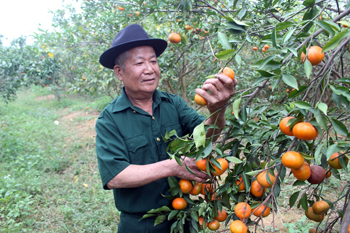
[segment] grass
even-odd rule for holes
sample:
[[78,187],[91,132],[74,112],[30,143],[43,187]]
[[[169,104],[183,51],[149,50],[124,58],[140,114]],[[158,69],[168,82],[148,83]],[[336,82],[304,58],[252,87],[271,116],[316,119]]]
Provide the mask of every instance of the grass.
[[[78,135],[73,129],[79,122],[92,119],[92,117],[83,117],[75,122],[60,120],[63,114],[79,110],[83,111],[88,105],[92,111],[94,106],[101,108],[108,103],[105,98],[99,97],[96,101],[77,96],[61,97],[60,101],[55,100],[57,99],[37,101],[35,97],[50,94],[49,90],[33,87],[30,91],[20,92],[16,101],[9,104],[0,103],[0,145],[2,149],[0,153],[0,232],[115,232],[119,215],[114,205],[113,195],[111,191],[104,191],[101,187],[96,158],[93,137],[85,138]],[[53,123],[59,119],[59,126]]]

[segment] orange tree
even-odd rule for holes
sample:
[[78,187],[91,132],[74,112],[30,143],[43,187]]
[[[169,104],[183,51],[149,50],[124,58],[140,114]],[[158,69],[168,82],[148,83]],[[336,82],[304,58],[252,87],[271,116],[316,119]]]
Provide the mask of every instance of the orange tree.
[[[184,209],[173,209],[166,207],[150,211],[145,217],[157,215],[155,225],[167,219],[175,221],[172,227],[173,232],[181,232],[185,221],[190,222],[192,232],[203,230],[224,210],[227,214],[225,230],[235,232],[245,232],[247,224],[253,230],[263,223],[263,217],[269,212],[275,213],[278,209],[277,199],[283,187],[283,182],[287,176],[296,176],[294,184],[299,189],[289,197],[289,205],[304,209],[308,218],[323,223],[318,227],[329,233],[336,226],[345,229],[350,217],[348,206],[349,184],[344,187],[337,200],[330,201],[323,194],[325,171],[338,158],[341,169],[331,168],[331,175],[341,180],[347,172],[347,158],[349,154],[349,139],[348,126],[350,93],[349,89],[348,68],[350,32],[347,18],[350,12],[349,4],[344,1],[309,0],[303,1],[216,1],[192,0],[172,1],[166,0],[126,1],[120,2],[87,0],[82,3],[81,11],[77,12],[69,7],[55,12],[54,25],[61,30],[49,36],[62,59],[61,73],[65,76],[70,90],[87,94],[106,93],[112,97],[119,93],[122,85],[111,72],[107,72],[98,63],[99,54],[110,46],[110,42],[118,30],[131,23],[141,23],[151,37],[167,39],[170,33],[178,33],[181,37],[181,43],[170,44],[166,52],[159,57],[159,63],[162,70],[160,89],[180,95],[189,102],[195,95],[194,89],[207,78],[227,67],[233,68],[239,81],[236,94],[227,106],[233,114],[227,114],[227,124],[217,142],[204,136],[208,127],[200,124],[190,136],[178,137],[175,132],[169,132],[163,138],[169,142],[168,154],[182,165],[182,156],[194,157],[198,161],[205,159],[205,171],[212,176],[202,191],[202,196],[193,198],[183,193],[177,179],[169,178],[171,196],[165,198],[185,200],[187,204]],[[286,165],[297,159],[301,167],[292,167],[292,173],[282,163],[282,156],[290,150],[302,155],[304,162],[300,158],[288,157]],[[312,206],[321,199],[330,205],[328,213],[315,213]],[[284,123],[290,135],[286,135],[280,131],[279,122],[287,116],[294,116],[291,120]],[[215,176],[216,170],[222,168],[222,158],[230,163],[224,175]],[[338,152],[338,156],[329,162],[331,155]],[[38,41],[44,44],[44,38],[37,36]],[[337,204],[341,201],[345,203],[340,209]]]

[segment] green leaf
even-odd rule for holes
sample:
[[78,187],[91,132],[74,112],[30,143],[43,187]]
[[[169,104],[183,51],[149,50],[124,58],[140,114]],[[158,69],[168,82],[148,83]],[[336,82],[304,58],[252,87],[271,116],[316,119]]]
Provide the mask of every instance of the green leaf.
[[348,131],[346,126],[340,121],[334,118],[330,117],[330,118],[332,125],[336,132],[342,135],[346,136],[348,135]]
[[292,87],[298,90],[299,88],[298,89],[298,84],[295,78],[294,77],[294,76],[287,74],[282,74],[282,78],[283,82],[287,84],[287,85]]
[[237,120],[239,119],[239,107],[241,102],[241,98],[237,99],[236,99],[233,104],[233,109],[234,115]]
[[338,23],[342,25],[346,25],[346,26],[350,27],[350,22],[346,21],[339,21],[335,22]]
[[346,30],[347,31],[343,31],[339,33],[335,36],[327,43],[326,44],[323,48],[323,52],[326,52],[331,50],[337,47],[338,45],[342,40],[350,35],[350,31]]
[[305,181],[296,180],[293,184],[293,186],[301,186],[306,185]]
[[316,121],[320,126],[321,127],[325,130],[327,130],[327,119],[319,112],[321,111],[317,111],[317,114],[315,114],[316,120]]
[[278,47],[277,41],[276,28],[277,27],[275,27],[272,32],[272,37],[271,38],[273,46],[276,48]]
[[254,176],[262,171],[263,170],[257,170],[253,171],[245,173],[246,175],[250,176]]
[[231,50],[232,48],[231,44],[228,42],[228,38],[227,38],[226,34],[219,32],[218,35],[219,41],[223,47],[227,50]]
[[235,50],[231,49],[230,50],[226,50],[221,52],[218,54],[216,54],[216,57],[220,60],[225,60],[229,59],[235,54]]
[[156,216],[156,214],[144,214],[141,219],[143,219]]
[[316,21],[316,25],[317,24],[326,31],[333,37],[335,33],[331,26],[326,22],[324,21]]
[[290,196],[289,201],[289,208],[292,208],[296,202],[298,198],[300,191],[298,191],[294,193]]
[[202,122],[202,123],[196,126],[193,132],[193,138],[196,145],[196,148],[199,148],[201,146],[205,146],[206,133],[205,132],[204,122]]
[[303,3],[304,6],[308,6],[314,4],[315,2],[315,0],[305,0]]
[[308,206],[307,197],[306,193],[305,193],[300,200],[300,203],[304,210],[307,211],[308,211]]
[[301,109],[309,109],[313,107],[308,103],[303,101],[297,101],[293,103],[295,104],[295,106]]
[[275,74],[268,72],[264,70],[257,70],[257,72],[259,72],[261,76],[266,77],[271,77],[275,76]]
[[154,225],[155,226],[165,221],[166,219],[166,215],[158,215],[160,216],[156,217]]
[[233,156],[228,156],[230,157],[225,157],[225,159],[229,160],[229,161],[234,163],[237,164],[244,162],[239,159]]
[[328,106],[324,103],[320,102],[317,107],[326,115],[327,115]]
[[253,43],[253,42],[249,34],[247,32],[246,36],[246,40],[251,43]]
[[330,145],[327,149],[326,155],[327,159],[328,160],[331,156],[332,154],[340,150],[338,147],[338,144],[332,144],[334,145]]
[[183,33],[179,33],[179,34],[181,37],[181,43],[185,45],[188,43],[188,39],[187,35]]
[[304,66],[305,73],[308,79],[309,77],[310,79],[310,77],[312,70],[312,66],[311,62],[307,59],[305,59]]
[[174,217],[176,216],[179,211],[180,210],[173,210],[173,212],[172,210],[168,216],[168,220],[170,220]]
[[275,58],[275,55],[271,55],[273,56],[269,56],[261,61],[259,69],[261,69],[270,61]]
[[295,30],[296,29],[292,29],[288,31],[284,36],[283,42],[285,43],[288,42],[288,41],[293,34]]

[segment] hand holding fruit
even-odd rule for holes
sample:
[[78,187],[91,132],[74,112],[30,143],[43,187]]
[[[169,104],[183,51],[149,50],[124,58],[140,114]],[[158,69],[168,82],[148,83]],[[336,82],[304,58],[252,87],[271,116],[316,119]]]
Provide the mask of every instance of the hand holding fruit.
[[237,85],[237,81],[234,77],[234,73],[231,69],[226,67],[223,73],[214,75],[216,76],[212,79],[207,79],[204,83],[201,89],[196,89],[197,96],[195,97],[198,104],[200,97],[205,98],[201,105],[207,105],[209,111],[214,112],[224,106],[233,95],[234,94],[235,86]]

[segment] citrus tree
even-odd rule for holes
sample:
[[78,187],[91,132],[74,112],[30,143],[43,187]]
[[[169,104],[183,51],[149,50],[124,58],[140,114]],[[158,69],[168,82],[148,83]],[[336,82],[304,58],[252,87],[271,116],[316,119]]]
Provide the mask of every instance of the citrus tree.
[[[226,226],[222,231],[240,232],[255,231],[264,224],[263,218],[270,214],[275,215],[279,210],[278,200],[286,178],[293,178],[296,189],[289,197],[289,206],[304,209],[306,216],[313,221],[320,222],[318,229],[324,232],[332,232],[334,228],[344,233],[350,221],[350,211],[348,207],[349,183],[344,187],[337,200],[329,200],[324,194],[325,180],[330,175],[342,180],[347,172],[350,143],[348,128],[350,92],[349,87],[349,44],[350,36],[348,16],[350,12],[349,2],[328,0],[284,1],[193,0],[171,1],[167,0],[127,1],[120,2],[84,0],[79,12],[70,6],[54,13],[54,24],[59,30],[51,34],[40,33],[36,35],[40,51],[54,54],[54,58],[59,60],[61,76],[70,90],[85,94],[108,94],[111,98],[120,93],[122,85],[112,72],[107,71],[97,62],[101,52],[109,48],[112,40],[120,29],[131,23],[140,23],[151,36],[169,41],[168,49],[158,59],[162,75],[159,89],[178,94],[191,104],[195,94],[195,88],[200,87],[203,81],[227,67],[232,68],[239,82],[236,94],[227,106],[227,124],[217,141],[205,137],[205,132],[214,126],[199,125],[192,134],[179,137],[174,130],[163,137],[169,143],[168,154],[184,167],[183,156],[197,159],[198,167],[213,177],[205,184],[195,184],[190,181],[169,178],[171,196],[163,197],[173,200],[173,206],[149,211],[144,217],[157,216],[155,225],[167,219],[174,221],[172,232],[182,232],[185,222],[190,222],[191,232],[217,230],[219,221],[224,221]],[[205,105],[205,99],[195,98],[201,105]]]

